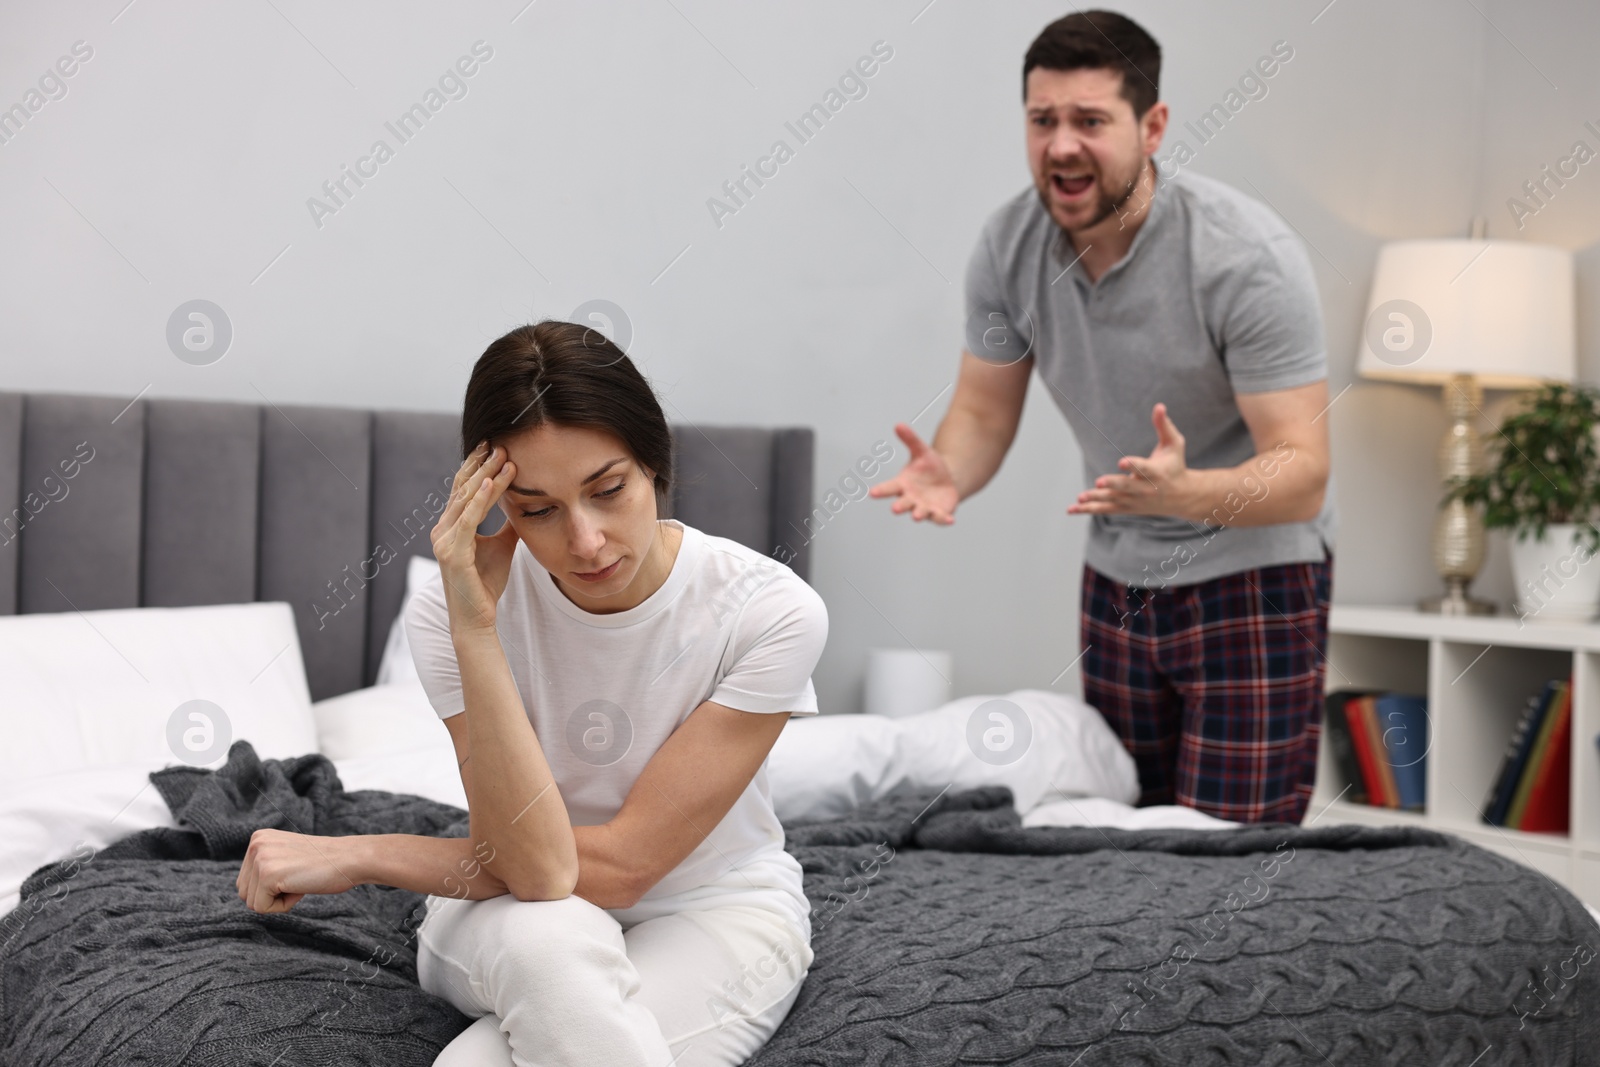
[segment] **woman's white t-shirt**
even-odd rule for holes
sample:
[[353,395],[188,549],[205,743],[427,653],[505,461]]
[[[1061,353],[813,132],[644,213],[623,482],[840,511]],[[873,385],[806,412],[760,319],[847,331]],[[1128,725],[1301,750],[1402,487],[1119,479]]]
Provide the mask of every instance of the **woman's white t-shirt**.
[[[658,520],[684,533],[671,572],[657,591],[632,609],[608,614],[590,613],[569,600],[521,541],[516,545],[505,590],[497,606],[497,631],[513,677],[573,825],[597,825],[613,819],[644,766],[669,735],[705,700],[748,712],[816,715],[818,708],[811,676],[827,638],[827,612],[819,595],[787,566],[739,543],[672,520]],[[782,909],[809,932],[809,911],[798,862],[783,847],[783,830],[773,810],[764,760],[748,786],[700,845],[630,908],[610,911],[625,925],[690,907],[743,903]],[[435,578],[415,592],[404,611],[406,631],[420,679],[436,713],[446,719],[465,710],[441,578]]]

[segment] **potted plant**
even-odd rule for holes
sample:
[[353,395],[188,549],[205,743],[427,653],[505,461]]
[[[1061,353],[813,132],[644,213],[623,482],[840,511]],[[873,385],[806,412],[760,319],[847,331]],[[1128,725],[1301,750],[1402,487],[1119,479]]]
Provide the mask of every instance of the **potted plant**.
[[1552,382],[1531,393],[1501,421],[1498,437],[1488,443],[1489,469],[1484,473],[1451,479],[1443,503],[1456,499],[1484,506],[1484,526],[1503,529],[1515,536],[1509,543],[1518,614],[1523,619],[1582,623],[1593,618],[1600,599],[1600,525],[1600,452],[1595,434],[1600,421],[1600,391]]

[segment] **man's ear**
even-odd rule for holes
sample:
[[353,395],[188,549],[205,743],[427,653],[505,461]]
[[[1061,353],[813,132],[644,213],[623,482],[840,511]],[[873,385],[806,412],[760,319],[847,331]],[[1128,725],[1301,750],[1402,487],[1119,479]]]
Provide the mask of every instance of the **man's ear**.
[[1153,157],[1160,148],[1169,120],[1169,111],[1167,103],[1157,100],[1140,120],[1141,137],[1145,154]]

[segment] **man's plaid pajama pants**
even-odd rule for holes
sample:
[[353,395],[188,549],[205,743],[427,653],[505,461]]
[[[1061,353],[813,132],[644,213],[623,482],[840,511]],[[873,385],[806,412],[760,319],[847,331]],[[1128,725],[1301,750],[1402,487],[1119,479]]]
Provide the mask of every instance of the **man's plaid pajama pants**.
[[1100,711],[1135,759],[1142,789],[1140,805],[1179,803],[1221,818],[1243,822],[1300,822],[1309,802],[1316,771],[1325,671],[1325,648],[1333,560],[1330,552],[1324,560],[1253,568],[1195,583],[1148,589],[1123,585],[1085,565],[1080,599],[1085,700]]

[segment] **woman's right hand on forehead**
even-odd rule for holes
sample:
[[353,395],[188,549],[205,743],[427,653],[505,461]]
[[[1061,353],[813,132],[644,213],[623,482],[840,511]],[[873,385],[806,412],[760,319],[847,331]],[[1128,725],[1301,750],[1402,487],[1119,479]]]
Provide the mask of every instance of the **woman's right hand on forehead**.
[[506,490],[516,472],[503,447],[481,443],[462,463],[455,476],[449,501],[430,535],[435,557],[440,565],[452,634],[495,632],[496,606],[507,585],[510,565],[518,539],[509,518],[495,535],[478,535],[478,527]]

